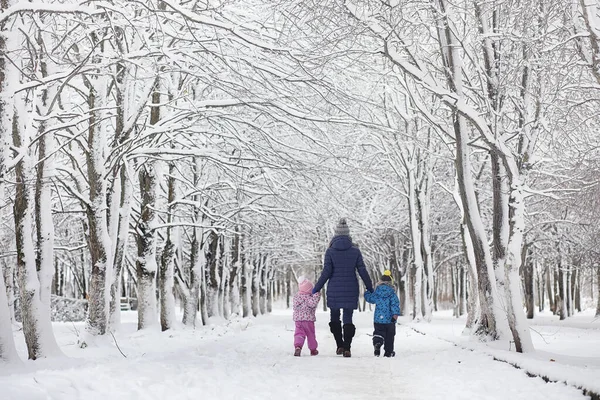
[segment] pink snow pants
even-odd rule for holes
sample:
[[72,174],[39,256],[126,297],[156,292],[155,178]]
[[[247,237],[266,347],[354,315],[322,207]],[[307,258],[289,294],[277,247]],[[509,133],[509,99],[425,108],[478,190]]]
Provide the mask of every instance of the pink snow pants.
[[311,350],[316,350],[318,345],[316,338],[315,331],[315,325],[314,321],[295,321],[294,343],[294,347],[302,348],[306,337],[308,348]]

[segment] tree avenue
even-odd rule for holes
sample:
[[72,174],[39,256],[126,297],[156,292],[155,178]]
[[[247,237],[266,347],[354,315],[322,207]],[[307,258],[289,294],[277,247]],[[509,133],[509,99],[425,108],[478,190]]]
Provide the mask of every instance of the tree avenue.
[[136,308],[139,329],[171,330],[176,324],[180,307],[184,326],[194,328],[214,318],[246,317],[269,313],[277,300],[289,306],[298,276],[318,277],[337,219],[345,216],[372,278],[391,270],[404,315],[426,324],[435,311],[451,309],[457,318],[467,313],[465,332],[485,339],[512,342],[518,352],[534,352],[528,320],[547,308],[563,320],[592,305],[600,317],[600,257],[597,250],[599,153],[600,1],[528,0],[513,3],[472,0],[367,0],[178,2],[173,0],[90,2],[0,0],[0,216],[4,224],[0,234],[0,360],[18,361],[11,327],[21,323],[30,360],[60,354],[52,328],[56,299],[80,299],[86,323],[78,344],[84,349],[119,328],[121,309]]

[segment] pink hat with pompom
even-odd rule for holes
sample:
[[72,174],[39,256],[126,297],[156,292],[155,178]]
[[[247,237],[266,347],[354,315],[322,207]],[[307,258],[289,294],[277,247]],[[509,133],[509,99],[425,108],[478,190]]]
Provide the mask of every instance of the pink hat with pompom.
[[302,276],[299,280],[299,291],[303,293],[311,293],[314,286],[313,285],[311,281],[303,277]]

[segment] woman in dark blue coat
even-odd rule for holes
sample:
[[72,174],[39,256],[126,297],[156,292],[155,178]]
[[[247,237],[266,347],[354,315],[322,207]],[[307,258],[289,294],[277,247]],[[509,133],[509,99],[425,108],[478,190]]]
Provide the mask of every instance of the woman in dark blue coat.
[[[336,341],[337,347],[337,354],[343,354],[345,358],[351,356],[350,350],[352,339],[355,334],[355,327],[352,321],[353,310],[358,308],[359,284],[357,277],[357,271],[369,292],[373,291],[372,282],[364,264],[362,255],[359,249],[352,244],[346,219],[340,219],[335,229],[334,235],[324,256],[324,267],[320,277],[313,289],[313,293],[320,291],[326,282],[329,281],[327,288],[327,305],[330,309],[331,316],[330,329]],[[343,330],[340,316],[343,309]]]

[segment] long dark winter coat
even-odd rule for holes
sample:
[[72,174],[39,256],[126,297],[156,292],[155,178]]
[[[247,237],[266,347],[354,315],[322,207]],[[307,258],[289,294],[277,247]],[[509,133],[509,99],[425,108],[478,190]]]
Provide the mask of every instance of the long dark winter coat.
[[327,306],[332,309],[338,309],[343,308],[354,309],[358,309],[359,285],[357,277],[357,271],[369,291],[373,291],[371,279],[364,264],[362,255],[359,249],[353,246],[349,236],[335,236],[325,254],[323,271],[313,290],[313,293],[320,291],[326,282],[329,281],[327,288]]

